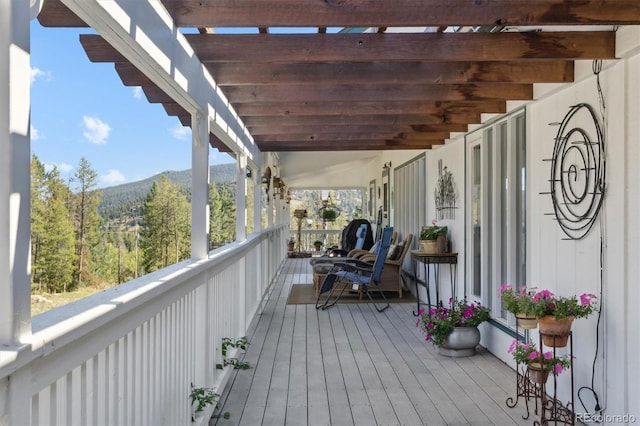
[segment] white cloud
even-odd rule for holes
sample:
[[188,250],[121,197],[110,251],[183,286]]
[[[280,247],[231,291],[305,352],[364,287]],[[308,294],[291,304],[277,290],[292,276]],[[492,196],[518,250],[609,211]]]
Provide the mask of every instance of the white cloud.
[[49,79],[50,77],[50,73],[48,72],[42,71],[41,69],[37,68],[31,68],[30,73],[30,81],[32,85],[36,80],[44,78]]
[[142,99],[143,92],[141,87],[139,86],[137,86],[133,88],[133,97],[136,99]]
[[56,168],[62,172],[66,173],[70,172],[73,168],[73,166],[65,163],[59,163],[55,165],[58,167]]
[[171,130],[174,138],[180,140],[185,140],[189,137],[191,136],[191,129],[188,127],[183,126],[179,124]]
[[108,173],[100,177],[100,180],[104,183],[108,185],[113,185],[122,183],[126,182],[126,178],[119,170],[113,169],[109,169]]
[[30,129],[30,133],[31,141],[35,141],[41,138],[38,130],[32,125],[31,125]]
[[55,168],[61,173],[69,173],[73,168],[73,166],[65,163],[45,163],[44,166],[46,172],[50,172],[51,171]]
[[83,135],[89,142],[100,145],[106,144],[106,139],[108,138],[111,128],[108,124],[97,118],[87,116],[83,116],[83,120],[85,128]]

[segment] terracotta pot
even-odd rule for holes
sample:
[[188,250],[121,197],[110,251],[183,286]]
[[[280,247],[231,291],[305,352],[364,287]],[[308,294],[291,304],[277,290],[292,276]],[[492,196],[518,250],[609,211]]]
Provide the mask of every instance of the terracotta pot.
[[524,329],[534,329],[538,326],[538,321],[536,317],[534,316],[530,317],[525,315],[526,314],[518,314],[514,315],[516,316],[519,326]]
[[479,344],[481,336],[478,327],[455,327],[453,331],[446,337],[441,347],[438,348],[438,352],[443,355],[454,357],[466,357],[475,355],[477,345]]
[[529,377],[531,381],[535,383],[542,384],[546,383],[549,375],[549,370],[543,367],[543,365],[539,363],[531,363],[528,367]]
[[421,252],[428,254],[437,254],[438,252],[438,247],[437,240],[420,240],[419,243],[419,248]]
[[542,340],[545,345],[551,347],[566,347],[574,318],[573,316],[565,319],[557,320],[551,314],[538,319],[539,331],[542,336]]

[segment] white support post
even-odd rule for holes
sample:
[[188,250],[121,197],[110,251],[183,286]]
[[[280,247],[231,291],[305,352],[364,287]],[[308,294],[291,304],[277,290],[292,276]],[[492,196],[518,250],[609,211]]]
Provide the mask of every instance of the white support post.
[[254,232],[262,231],[262,207],[261,202],[263,190],[261,183],[261,178],[260,173],[256,172],[254,175],[253,207],[253,226]]
[[[0,0],[0,296],[0,346],[7,350],[18,350],[31,340],[30,289],[30,57],[30,2],[22,0]],[[27,378],[19,372],[11,376],[6,393],[8,397],[6,401],[8,416],[0,420],[9,424],[31,424],[30,397]]]
[[246,240],[246,226],[247,222],[246,205],[246,195],[247,191],[246,178],[246,174],[247,158],[245,154],[240,154],[237,156],[236,192],[236,241],[240,242]]
[[208,200],[209,184],[208,137],[209,139],[209,118],[199,113],[192,116],[192,198],[191,203],[192,213],[191,258],[194,260],[207,258],[209,246],[209,205]]
[[29,342],[31,332],[30,319],[30,164],[30,10],[29,3],[21,0],[1,0],[0,5],[0,295],[0,345],[13,346]]

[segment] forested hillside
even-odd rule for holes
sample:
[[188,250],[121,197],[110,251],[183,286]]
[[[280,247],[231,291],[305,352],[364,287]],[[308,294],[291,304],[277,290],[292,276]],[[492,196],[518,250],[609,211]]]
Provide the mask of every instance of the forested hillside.
[[[140,181],[114,186],[102,189],[102,201],[98,208],[100,216],[107,221],[130,215],[134,209],[138,209],[144,205],[145,200],[149,193],[154,182],[158,182],[162,176],[166,176],[169,182],[183,189],[183,192],[190,201],[191,174],[191,170],[184,170],[182,171],[166,171]],[[236,167],[234,163],[230,164],[210,165],[210,183],[215,184],[219,184],[224,183],[228,189],[232,189],[235,194],[235,185],[228,185],[235,182],[236,176]]]

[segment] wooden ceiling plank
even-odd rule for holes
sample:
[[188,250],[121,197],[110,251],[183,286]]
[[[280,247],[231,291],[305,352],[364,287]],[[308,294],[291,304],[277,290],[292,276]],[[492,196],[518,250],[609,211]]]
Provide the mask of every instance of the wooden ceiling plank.
[[209,26],[232,27],[278,26],[371,27],[412,26],[445,26],[549,25],[584,24],[640,24],[640,4],[635,0],[620,0],[611,1],[596,0],[568,1],[562,0],[493,1],[443,0],[405,0],[383,1],[356,0],[344,1],[286,0],[221,0],[204,2],[200,0],[161,0],[179,25],[189,27]]
[[401,85],[424,84],[457,84],[481,82],[528,83],[553,83],[572,82],[574,77],[574,66],[572,61],[495,61],[473,62],[379,62],[368,63],[348,62],[314,63],[254,63],[249,66],[245,63],[209,63],[207,67],[216,81],[221,86],[285,84],[316,84],[320,82],[327,84],[396,84]]
[[398,132],[392,131],[382,133],[335,133],[331,134],[327,133],[287,134],[258,135],[253,138],[257,143],[270,141],[271,142],[293,142],[297,141],[302,142],[313,142],[318,140],[329,141],[352,141],[375,140],[381,140],[392,139],[398,135]]
[[615,31],[575,31],[571,32],[426,33],[386,33],[290,34],[187,34],[186,37],[203,63],[214,62],[326,62],[344,61],[361,62],[390,61],[497,61],[532,59],[615,59]]
[[155,83],[148,78],[145,74],[138,70],[135,66],[128,62],[124,63],[120,62],[114,64],[116,70],[122,82],[126,86],[155,86]]
[[526,84],[476,83],[460,85],[374,85],[369,86],[355,85],[339,85],[319,84],[302,88],[298,86],[239,86],[227,87],[224,91],[226,96],[233,104],[280,101],[302,102],[367,101],[386,100],[419,101],[430,100],[439,101],[492,100],[533,100],[533,85]]
[[[313,134],[318,135],[324,134],[353,133],[382,133],[405,132],[410,132],[414,130],[410,125],[333,125],[330,121],[323,125],[307,126],[263,126],[250,128],[250,132],[254,137],[258,137],[262,135],[274,135],[272,134],[287,135]],[[442,127],[441,133],[449,133],[452,131]]]
[[400,120],[395,116],[354,116],[350,117],[330,116],[313,116],[300,118],[310,118],[314,120],[302,120],[298,121],[284,120],[278,117],[249,117],[244,121],[251,134],[261,134],[272,133],[276,130],[284,132],[296,132],[296,129],[300,129],[321,126],[331,126],[335,128],[355,126],[388,125],[401,126],[409,128],[415,131],[442,131],[459,132],[467,130],[467,123],[444,124],[440,122],[432,124],[427,124],[421,116],[415,116],[413,121],[407,119],[411,116],[402,116]]
[[316,141],[312,143],[306,142],[288,142],[282,143],[278,142],[274,143],[258,143],[259,148],[263,151],[319,151],[357,151],[380,150],[403,150],[407,149],[416,150],[429,149],[434,145],[440,145],[444,144],[444,140],[439,140],[425,141],[418,143],[410,143],[406,144],[390,140],[382,140],[380,141],[361,141],[357,142],[341,141]]
[[[239,104],[234,107],[241,117],[278,115],[285,116],[331,115],[383,115],[390,114],[395,115],[412,114],[434,114],[441,117],[441,122],[457,122],[447,118],[462,113],[470,113],[479,114],[483,112],[490,113],[506,113],[506,101],[461,101],[457,102],[417,101],[402,102],[398,101],[373,101],[363,102],[346,101],[344,102],[272,102]],[[465,118],[462,122],[468,122]]]

